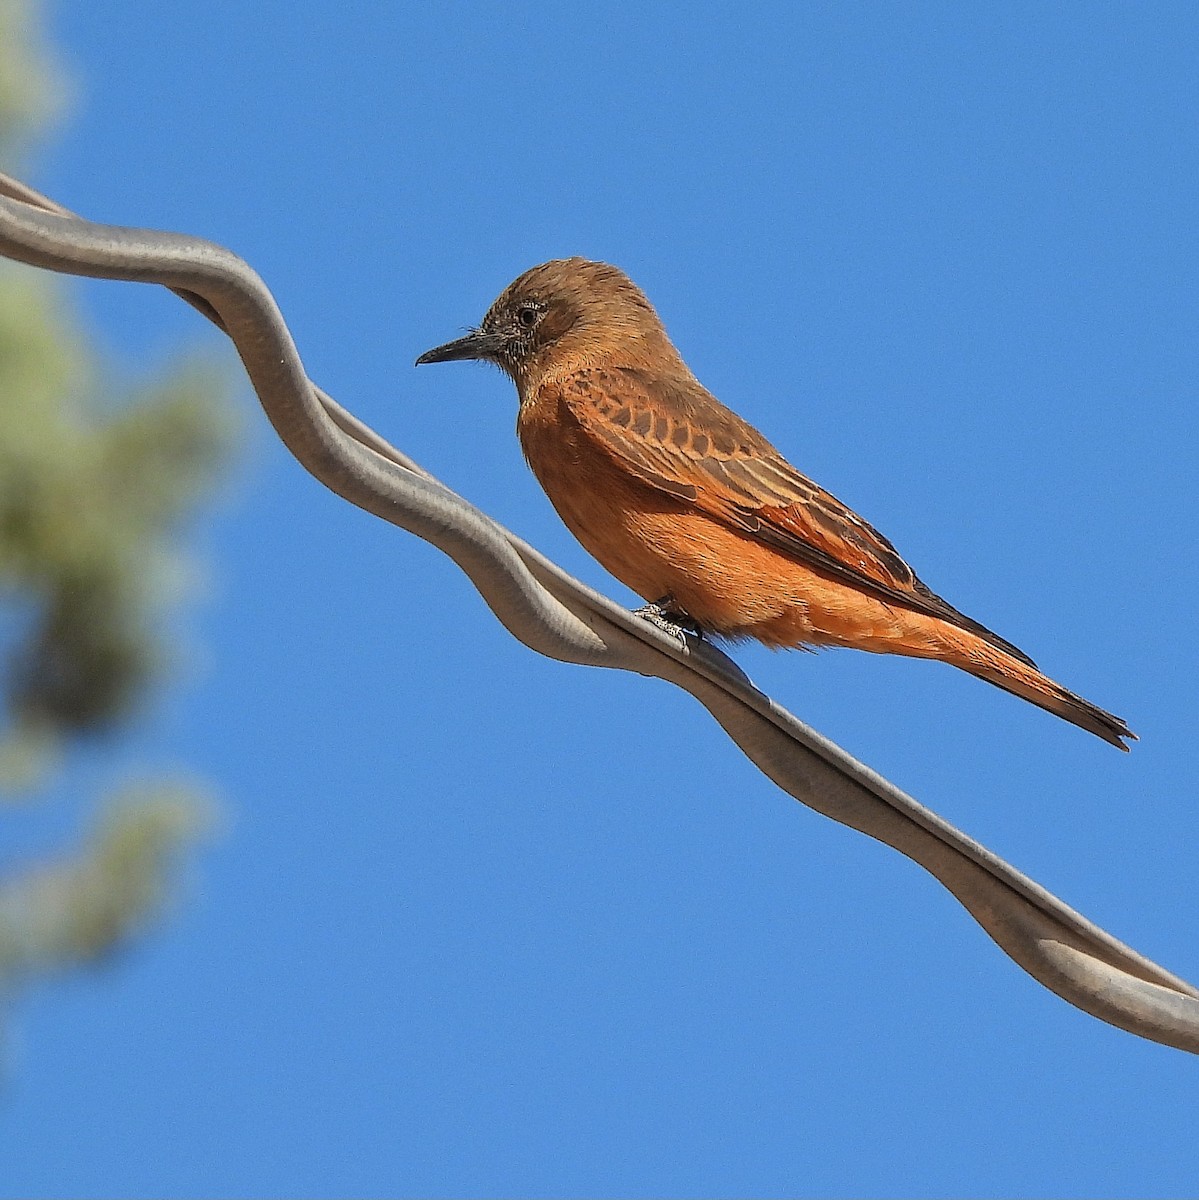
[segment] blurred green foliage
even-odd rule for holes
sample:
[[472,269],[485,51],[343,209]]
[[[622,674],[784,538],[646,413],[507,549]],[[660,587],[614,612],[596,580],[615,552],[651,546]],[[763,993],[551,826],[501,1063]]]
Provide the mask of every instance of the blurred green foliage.
[[[169,658],[163,620],[189,578],[176,544],[189,518],[216,481],[234,440],[225,373],[193,361],[174,365],[162,380],[124,396],[70,308],[69,282],[0,260],[0,707],[0,799],[28,799],[46,788],[74,741],[114,737],[146,701]],[[207,804],[194,789],[164,780],[143,784],[97,803],[97,825],[82,845],[0,875],[0,986],[7,992],[62,967],[105,958],[146,925],[168,899],[181,851],[203,827]],[[7,170],[26,153],[63,96],[61,77],[39,35],[38,9],[33,0],[0,0],[0,152]],[[22,814],[11,804],[2,819],[15,822]]]
[[37,0],[0,0],[0,151],[7,159],[44,130],[45,126],[60,113],[65,89],[64,79],[53,56],[40,35]]

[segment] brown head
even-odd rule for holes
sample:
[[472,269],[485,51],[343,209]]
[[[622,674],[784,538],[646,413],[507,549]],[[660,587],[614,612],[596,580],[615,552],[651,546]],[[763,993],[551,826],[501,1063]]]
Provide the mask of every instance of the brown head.
[[466,336],[424,353],[416,361],[416,365],[462,359],[481,359],[495,363],[513,378],[523,396],[549,376],[597,364],[637,366],[653,363],[659,366],[681,363],[657,315],[641,290],[617,267],[577,257],[546,262],[523,273],[494,302],[478,328]]

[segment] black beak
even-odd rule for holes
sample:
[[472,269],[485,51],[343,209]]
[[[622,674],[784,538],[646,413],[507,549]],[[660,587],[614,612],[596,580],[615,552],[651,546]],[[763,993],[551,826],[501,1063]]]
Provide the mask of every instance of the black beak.
[[415,365],[420,365],[457,360],[471,360],[491,358],[503,348],[503,339],[497,334],[477,330],[463,337],[434,348],[422,354],[415,360]]

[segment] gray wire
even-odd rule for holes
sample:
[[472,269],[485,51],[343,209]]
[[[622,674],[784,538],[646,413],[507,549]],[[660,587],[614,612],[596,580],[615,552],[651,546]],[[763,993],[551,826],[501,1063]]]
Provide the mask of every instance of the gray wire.
[[273,297],[253,270],[232,252],[194,237],[88,223],[15,180],[0,175],[0,252],[13,259],[62,273],[166,285],[230,335],[268,418],[289,450],[316,479],[350,502],[434,544],[461,567],[503,625],[527,646],[551,658],[655,676],[677,685],[698,699],[758,768],[784,790],[811,808],[893,847],[935,876],[1015,962],[1059,996],[1093,1016],[1151,1040],[1199,1054],[1199,990],[1129,948],[790,714],[753,686],[729,658],[705,642],[676,640],[579,582],[450,490],[311,384]]

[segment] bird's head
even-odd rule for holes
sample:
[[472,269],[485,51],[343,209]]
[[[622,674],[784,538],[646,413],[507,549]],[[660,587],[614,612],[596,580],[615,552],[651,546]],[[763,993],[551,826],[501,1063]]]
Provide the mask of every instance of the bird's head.
[[511,376],[521,389],[559,369],[575,369],[619,356],[635,366],[643,357],[672,348],[655,311],[639,288],[617,267],[577,257],[546,262],[523,273],[504,290],[489,309],[479,327],[463,337],[427,351],[416,360],[416,365],[473,358],[493,362]]

